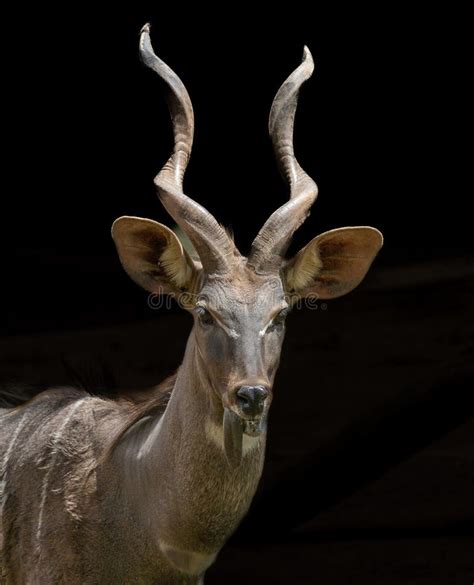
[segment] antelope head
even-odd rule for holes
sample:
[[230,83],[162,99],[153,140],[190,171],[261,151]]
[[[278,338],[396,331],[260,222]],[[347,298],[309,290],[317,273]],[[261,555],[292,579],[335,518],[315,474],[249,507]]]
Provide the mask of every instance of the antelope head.
[[293,126],[300,86],[312,75],[314,64],[310,51],[305,47],[302,62],[277,91],[270,113],[269,130],[279,168],[289,185],[289,200],[270,216],[254,240],[248,258],[242,255],[227,232],[206,209],[183,193],[183,179],[191,151],[194,127],[193,109],[187,90],[176,74],[156,56],[151,45],[149,24],[144,26],[140,38],[140,52],[143,62],[165,80],[174,134],[174,148],[170,157],[154,180],[159,198],[166,209],[193,245],[198,256],[189,255],[173,230],[152,220],[126,216],[115,220],[112,233],[122,265],[133,280],[149,292],[186,296],[185,308],[194,315],[193,335],[202,374],[206,380],[212,400],[218,403],[223,417],[225,450],[230,463],[237,464],[241,455],[242,433],[257,437],[265,428],[268,411],[272,398],[272,385],[279,362],[287,315],[295,301],[309,296],[328,299],[347,294],[361,282],[383,242],[381,232],[371,227],[349,227],[331,230],[314,238],[291,259],[285,255],[293,234],[307,217],[318,192],[316,184],[299,165],[293,150]]

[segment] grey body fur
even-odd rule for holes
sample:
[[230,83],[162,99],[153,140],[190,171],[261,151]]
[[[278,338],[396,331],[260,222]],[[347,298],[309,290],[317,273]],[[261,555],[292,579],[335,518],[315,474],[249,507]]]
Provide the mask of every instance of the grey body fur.
[[[206,388],[201,388],[195,370],[193,343],[190,339],[184,363],[178,374],[173,394],[164,414],[143,419],[131,427],[111,454],[100,462],[104,449],[113,439],[117,425],[123,424],[127,411],[122,405],[71,390],[59,389],[42,393],[27,405],[2,414],[0,422],[0,459],[3,463],[2,480],[0,561],[2,585],[36,584],[105,585],[198,584],[205,570],[248,509],[262,471],[265,436],[260,436],[255,447],[244,455],[240,468],[232,469],[227,465],[223,449],[207,435],[205,427],[210,413],[214,412],[216,428],[223,417],[216,402],[209,410]],[[159,441],[153,434],[159,432]]]
[[71,389],[48,390],[19,408],[0,411],[0,585],[202,585],[204,574],[248,510],[262,472],[268,413],[285,330],[285,318],[293,303],[308,296],[327,299],[347,294],[361,282],[383,242],[379,231],[368,226],[335,229],[315,237],[291,259],[284,258],[293,233],[304,220],[316,198],[317,186],[296,161],[293,149],[293,125],[300,85],[312,75],[314,61],[306,47],[301,64],[282,85],[272,105],[269,126],[277,161],[290,186],[290,200],[272,213],[255,239],[248,258],[241,255],[228,234],[208,211],[183,193],[183,179],[193,143],[194,118],[190,97],[178,76],[153,53],[148,26],[143,27],[140,39],[141,59],[166,82],[175,140],[172,155],[154,180],[161,202],[193,244],[198,257],[188,254],[174,233],[168,227],[148,219],[124,216],[115,221],[112,233],[123,267],[135,282],[154,294],[187,295],[183,306],[193,314],[194,326],[166,408],[157,409],[158,387],[141,410],[126,402],[105,400]]

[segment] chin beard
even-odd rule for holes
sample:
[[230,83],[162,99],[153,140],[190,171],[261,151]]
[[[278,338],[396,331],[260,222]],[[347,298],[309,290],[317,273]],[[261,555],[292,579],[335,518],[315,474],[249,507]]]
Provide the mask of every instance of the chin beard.
[[247,435],[253,437],[257,437],[261,435],[266,429],[266,416],[262,416],[261,418],[252,420],[243,420],[243,432]]

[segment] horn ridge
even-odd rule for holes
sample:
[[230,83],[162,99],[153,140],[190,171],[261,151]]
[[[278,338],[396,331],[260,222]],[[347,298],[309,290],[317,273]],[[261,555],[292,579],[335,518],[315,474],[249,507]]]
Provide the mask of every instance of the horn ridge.
[[305,45],[301,64],[291,74],[281,86],[276,95],[272,104],[269,119],[269,132],[272,142],[277,164],[282,174],[289,184],[290,192],[289,200],[272,214],[257,235],[252,245],[248,263],[258,272],[278,269],[280,266],[293,234],[306,218],[312,205],[316,199],[318,192],[317,185],[302,168],[298,162],[294,153],[293,135],[294,131],[294,123],[300,89],[303,83],[310,78],[314,70],[314,63],[310,50]]
[[232,258],[237,252],[233,242],[222,227],[206,209],[183,192],[183,179],[191,155],[194,133],[194,114],[191,100],[184,84],[174,71],[155,54],[150,37],[150,24],[145,24],[140,33],[139,51],[144,64],[158,74],[167,86],[167,100],[173,126],[174,144],[172,154],[154,179],[159,198],[168,212],[188,236],[199,255],[204,269],[209,273],[229,271]]

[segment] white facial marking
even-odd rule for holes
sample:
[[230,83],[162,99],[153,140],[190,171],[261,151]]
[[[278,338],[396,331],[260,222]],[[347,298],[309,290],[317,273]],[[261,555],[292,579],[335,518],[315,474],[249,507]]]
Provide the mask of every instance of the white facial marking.
[[267,323],[263,329],[259,331],[259,337],[264,337],[269,326],[272,322],[271,320],[269,323]]
[[[261,337],[265,336],[266,333],[268,328],[273,322],[278,315],[280,313],[276,313],[278,314],[274,315],[264,327],[264,328],[259,331],[259,336]],[[280,308],[279,312],[287,310],[289,306],[285,301]]]
[[227,329],[228,336],[234,339],[238,339],[240,336],[238,332],[234,329]]
[[[240,334],[236,330],[236,329],[227,325],[215,314],[213,314],[214,319],[216,324],[224,330],[229,337],[236,339],[240,337]],[[198,301],[195,306],[199,308],[205,309],[207,311],[209,310],[206,303],[203,301]]]
[[[215,423],[215,422],[208,418],[205,424],[205,431],[207,438],[223,452],[224,452],[224,439],[223,426]],[[244,456],[255,449],[259,444],[261,436],[253,437],[244,434],[243,437],[242,451]]]

